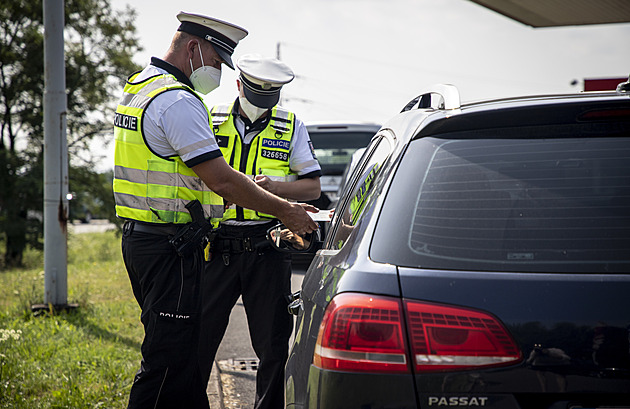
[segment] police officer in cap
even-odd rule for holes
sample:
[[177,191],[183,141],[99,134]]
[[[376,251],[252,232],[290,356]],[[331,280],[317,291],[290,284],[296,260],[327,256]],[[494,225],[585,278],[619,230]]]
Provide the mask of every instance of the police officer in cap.
[[[132,385],[128,408],[209,408],[206,385],[199,367],[197,353],[200,331],[201,301],[200,284],[205,262],[203,258],[203,237],[187,234],[209,230],[208,225],[223,218],[224,200],[262,212],[274,214],[296,233],[312,231],[318,227],[304,210],[317,211],[309,206],[292,203],[272,194],[229,166],[224,159],[211,129],[208,110],[201,97],[219,85],[222,63],[233,69],[231,57],[238,42],[247,35],[247,31],[240,27],[211,17],[182,12],[177,15],[180,25],[163,59],[152,58],[150,65],[127,79],[114,119],[115,151],[114,191],[117,215],[125,220],[122,241],[123,256],[134,295],[140,307],[145,336],[142,345],[142,363]],[[200,211],[191,214],[196,205]]]
[[[269,246],[265,238],[267,230],[279,222],[273,215],[236,203],[225,212],[217,238],[212,243],[212,255],[203,284],[204,300],[200,362],[206,381],[209,377],[211,366],[228,324],[231,310],[241,295],[247,316],[251,342],[260,362],[257,370],[255,408],[284,408],[284,368],[288,353],[288,343],[293,325],[292,317],[288,314],[286,297],[291,291],[291,259],[289,254],[281,253]],[[315,157],[306,127],[293,113],[277,105],[282,86],[295,78],[292,70],[279,60],[249,54],[240,58],[237,63],[240,74],[236,82],[239,95],[235,102],[212,107],[211,117],[214,134],[222,152],[229,165],[246,175],[267,191],[288,199],[304,201],[320,197],[320,181],[321,169]]]

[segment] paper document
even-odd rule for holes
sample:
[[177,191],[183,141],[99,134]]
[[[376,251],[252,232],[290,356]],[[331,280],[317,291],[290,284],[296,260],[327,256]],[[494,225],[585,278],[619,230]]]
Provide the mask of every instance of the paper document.
[[311,218],[315,221],[318,221],[327,222],[331,221],[334,213],[334,209],[329,209],[331,210],[321,210],[317,213],[307,212]]

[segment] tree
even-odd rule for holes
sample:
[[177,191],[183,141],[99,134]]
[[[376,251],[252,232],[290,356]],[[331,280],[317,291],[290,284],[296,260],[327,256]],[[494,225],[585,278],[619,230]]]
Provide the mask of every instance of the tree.
[[[44,36],[42,0],[0,0],[0,109],[0,215],[0,239],[5,245],[4,261],[0,261],[0,268],[21,266],[23,252],[28,244],[38,248],[42,248],[43,170],[43,108],[44,74],[43,42]],[[140,68],[132,60],[132,56],[142,48],[138,44],[134,23],[135,11],[128,6],[124,12],[114,12],[108,0],[65,0],[65,26],[64,35],[66,68],[68,153],[70,160],[70,190],[86,189],[90,186],[80,186],[80,181],[99,180],[94,167],[94,156],[89,152],[90,142],[97,138],[111,141],[113,112],[122,82],[131,73]],[[102,202],[112,203],[112,191],[99,186],[90,193],[103,195]],[[73,186],[72,176],[77,182]],[[112,218],[113,208],[109,210]]]

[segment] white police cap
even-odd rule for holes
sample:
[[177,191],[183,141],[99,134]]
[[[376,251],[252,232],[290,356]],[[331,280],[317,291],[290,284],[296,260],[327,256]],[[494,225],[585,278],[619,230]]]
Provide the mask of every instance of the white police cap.
[[245,96],[250,103],[261,108],[271,108],[278,103],[280,95],[280,91],[283,85],[292,81],[295,76],[293,70],[281,61],[273,58],[267,58],[257,54],[247,54],[239,58],[236,65],[241,72],[240,79],[243,86]]
[[177,17],[181,23],[178,30],[188,33],[207,40],[211,43],[216,51],[228,66],[232,69],[234,69],[231,57],[238,42],[244,38],[249,33],[245,29],[236,25],[211,17],[180,11]]

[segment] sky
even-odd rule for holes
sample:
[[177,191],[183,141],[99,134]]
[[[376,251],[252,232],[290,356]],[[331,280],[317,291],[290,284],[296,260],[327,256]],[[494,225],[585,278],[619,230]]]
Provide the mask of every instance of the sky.
[[[630,36],[630,23],[546,28],[532,28],[466,0],[239,0],[233,1],[167,0],[111,0],[112,8],[122,13],[129,3],[136,11],[137,32],[143,51],[134,57],[134,61],[143,66],[149,63],[151,57],[164,55],[179,24],[176,15],[180,11],[209,15],[244,27],[250,33],[237,46],[233,60],[249,52],[279,58],[294,70],[297,78],[283,87],[281,104],[296,113],[298,118],[307,123],[317,121],[367,121],[382,124],[395,115],[412,99],[434,84],[447,83],[458,87],[462,102],[521,95],[560,93],[581,91],[583,78],[626,77],[630,74],[630,54],[626,51]],[[204,98],[208,106],[236,99],[236,73],[224,65],[220,87]]]

